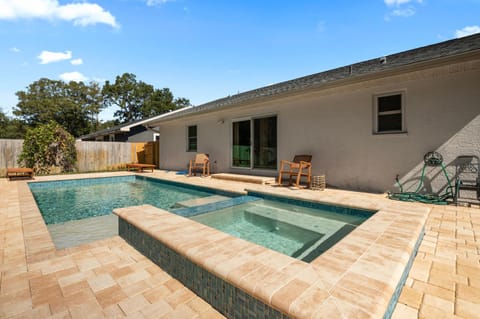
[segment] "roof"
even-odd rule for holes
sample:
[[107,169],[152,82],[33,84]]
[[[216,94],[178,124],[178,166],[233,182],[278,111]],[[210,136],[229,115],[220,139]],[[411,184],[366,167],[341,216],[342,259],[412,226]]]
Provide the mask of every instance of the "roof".
[[172,120],[177,118],[236,106],[251,102],[262,100],[262,99],[303,92],[307,90],[321,88],[333,85],[339,85],[349,80],[361,80],[371,76],[382,76],[390,72],[403,70],[406,68],[423,64],[427,65],[441,61],[468,55],[473,53],[480,54],[480,34],[475,34],[470,36],[443,42],[369,60],[306,76],[233,95],[222,98],[194,107],[187,109],[182,109],[175,113],[170,113],[161,118],[149,120],[147,124],[152,125],[165,121]]
[[79,139],[88,139],[93,138],[99,136],[103,136],[111,134],[117,132],[129,132],[131,128],[137,126],[145,124],[155,120],[162,119],[160,118],[165,117],[168,115],[174,114],[180,111],[184,111],[193,107],[190,106],[175,110],[155,116],[149,118],[143,119],[121,124],[105,129],[101,130],[88,134],[79,137]]

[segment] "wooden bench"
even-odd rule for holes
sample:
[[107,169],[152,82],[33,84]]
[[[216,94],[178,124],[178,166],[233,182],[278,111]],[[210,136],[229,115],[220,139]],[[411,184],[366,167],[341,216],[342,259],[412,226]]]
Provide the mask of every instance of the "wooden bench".
[[34,173],[33,169],[29,168],[7,168],[7,176],[10,180],[13,178],[29,178],[29,179],[33,178]]
[[131,164],[126,164],[127,171],[130,171],[130,169],[136,170],[140,172],[142,172],[146,169],[150,169],[152,173],[154,171],[155,165],[153,164],[145,164],[133,163]]

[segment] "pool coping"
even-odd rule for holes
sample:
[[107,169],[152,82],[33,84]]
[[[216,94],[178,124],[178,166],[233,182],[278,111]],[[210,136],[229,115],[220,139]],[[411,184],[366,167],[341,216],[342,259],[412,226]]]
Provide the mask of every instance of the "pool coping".
[[[168,247],[215,275],[283,313],[296,318],[308,318],[329,312],[351,316],[377,318],[389,317],[397,296],[412,260],[423,233],[423,227],[431,207],[388,200],[371,203],[356,203],[347,205],[343,202],[328,200],[312,200],[319,203],[332,204],[379,211],[325,253],[308,264],[257,245],[228,235],[192,221],[150,206],[141,206],[118,209],[115,213],[151,236],[159,240]],[[275,189],[263,193],[277,196]],[[291,195],[292,200],[304,200],[306,199]],[[183,234],[179,228],[188,229],[188,234]]]
[[[357,208],[378,209],[377,213],[340,242],[310,264],[306,264],[294,259],[269,250],[258,254],[258,258],[233,269],[242,276],[243,289],[253,291],[254,296],[269,301],[276,308],[294,317],[302,318],[321,313],[344,316],[370,317],[379,318],[383,316],[392,295],[400,279],[430,210],[430,206],[392,201],[378,197],[374,201],[364,200],[359,192],[355,198],[348,200],[348,206]],[[33,219],[29,219],[29,224],[43,223],[46,233],[43,237],[50,237],[48,232],[26,183],[22,183],[26,188],[20,187],[19,192],[22,199],[20,205],[27,205]],[[37,240],[39,236],[30,236],[26,230],[27,259],[38,260],[47,258],[56,252],[52,243],[48,246],[48,238],[41,239],[45,244],[38,250],[29,250],[29,240]],[[322,203],[345,204],[345,197],[328,198],[317,192],[304,190],[301,197],[296,196],[295,191],[291,197],[303,200],[314,200]],[[53,176],[42,178],[41,181],[67,179],[88,178],[89,174]],[[278,287],[277,280],[272,284],[276,287],[264,288],[261,283],[268,283],[276,275],[288,282]],[[184,179],[185,183],[207,184],[212,187],[210,179],[193,179]],[[265,186],[248,185],[248,188],[265,191]],[[272,187],[266,193],[276,194],[278,190]],[[150,177],[168,180],[168,176],[155,176]],[[116,173],[116,175],[130,175],[135,173]],[[275,266],[271,274],[265,277],[265,271],[269,272]],[[252,271],[260,267],[260,273]],[[31,202],[23,201],[30,196]],[[110,172],[104,176],[113,176]],[[36,234],[43,231],[36,231],[31,234]]]

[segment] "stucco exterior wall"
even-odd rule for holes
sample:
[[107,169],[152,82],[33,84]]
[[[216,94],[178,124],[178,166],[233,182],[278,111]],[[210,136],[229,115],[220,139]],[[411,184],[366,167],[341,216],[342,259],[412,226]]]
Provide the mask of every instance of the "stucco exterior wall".
[[[247,174],[276,175],[276,171],[239,170],[231,167],[231,142],[232,120],[244,118],[277,115],[278,143],[277,159],[292,159],[295,154],[313,154],[313,175],[326,174],[329,185],[347,189],[380,192],[395,190],[394,181],[396,174],[405,177],[421,163],[426,152],[436,150],[448,141],[480,114],[480,61],[476,60],[391,76],[292,96],[273,99],[260,103],[234,107],[229,109],[186,117],[162,123],[159,127],[161,133],[160,166],[164,169],[184,170],[194,153],[186,152],[186,134],[188,125],[197,125],[198,152],[210,153],[213,172],[243,172]],[[373,133],[374,110],[373,105],[373,95],[399,91],[406,92],[405,116],[407,133],[377,135]],[[470,129],[472,136],[466,137],[474,147],[480,145],[480,133]],[[466,152],[469,148],[451,146],[449,152]],[[443,154],[450,158],[456,154]],[[459,140],[450,143],[464,143]]]

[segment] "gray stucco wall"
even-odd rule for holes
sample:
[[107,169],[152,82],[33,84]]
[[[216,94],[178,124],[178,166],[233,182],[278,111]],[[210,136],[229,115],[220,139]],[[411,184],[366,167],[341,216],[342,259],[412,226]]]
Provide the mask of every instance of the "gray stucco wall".
[[[292,159],[295,154],[305,153],[313,155],[313,175],[326,174],[329,185],[347,189],[380,192],[388,190],[395,191],[394,180],[397,173],[405,181],[410,180],[416,174],[426,152],[439,149],[447,160],[466,153],[478,153],[480,134],[476,128],[464,130],[480,113],[480,91],[478,87],[480,80],[480,60],[476,60],[407,73],[293,96],[274,99],[266,102],[252,104],[220,111],[191,116],[161,124],[160,168],[183,170],[195,153],[186,152],[186,126],[198,125],[198,152],[210,153],[215,172],[242,172],[247,174],[276,175],[276,171],[239,170],[231,167],[231,140],[232,120],[269,115],[277,115],[278,139],[278,159]],[[373,95],[398,91],[405,92],[406,102],[405,111],[407,134],[373,135]],[[434,186],[437,173],[431,172],[431,182]],[[460,139],[451,139],[458,134],[466,135]],[[440,148],[447,143],[449,148]]]

